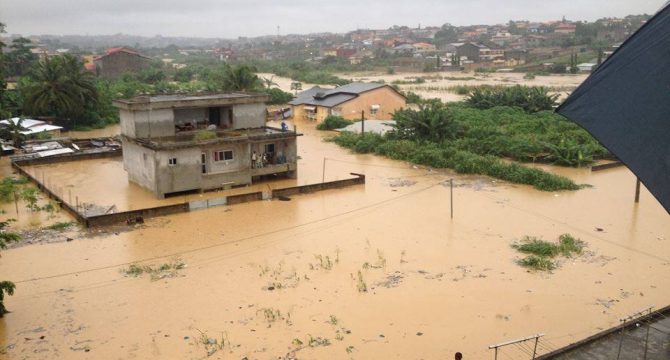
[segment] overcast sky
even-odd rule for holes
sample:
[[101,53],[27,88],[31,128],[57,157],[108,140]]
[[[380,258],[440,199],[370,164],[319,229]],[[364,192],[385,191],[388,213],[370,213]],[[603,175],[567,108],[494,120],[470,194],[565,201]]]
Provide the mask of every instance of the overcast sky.
[[559,19],[564,16],[571,20],[593,20],[603,17],[618,17],[632,14],[655,13],[666,0],[410,0],[163,0],[0,0],[0,21],[7,25],[7,32],[28,35],[51,34],[85,34],[94,35],[119,33],[150,36],[156,35],[234,38],[241,36],[275,35],[280,26],[280,33],[344,32],[360,28],[387,28],[395,24],[411,26],[438,26],[444,23],[458,25],[503,23],[511,19],[526,19],[536,21]]

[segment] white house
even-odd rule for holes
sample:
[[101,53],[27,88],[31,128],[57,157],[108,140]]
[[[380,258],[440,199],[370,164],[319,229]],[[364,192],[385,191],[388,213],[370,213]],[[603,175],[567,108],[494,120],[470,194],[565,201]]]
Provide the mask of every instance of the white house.
[[[63,128],[59,126],[51,125],[44,121],[24,118],[20,125],[27,130],[20,132],[24,135],[36,135],[45,132],[54,137],[59,136],[61,131]],[[9,125],[11,121],[14,125],[18,124],[20,117],[16,117],[0,121],[0,126]]]

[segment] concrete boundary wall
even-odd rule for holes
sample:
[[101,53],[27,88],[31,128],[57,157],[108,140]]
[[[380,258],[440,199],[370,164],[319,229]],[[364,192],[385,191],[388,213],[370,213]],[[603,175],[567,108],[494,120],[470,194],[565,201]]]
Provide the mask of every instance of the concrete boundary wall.
[[350,173],[355,176],[355,178],[313,184],[272,190],[272,197],[276,198],[280,196],[287,196],[312,192],[329,189],[333,189],[365,183],[365,174]]
[[58,205],[69,213],[74,216],[77,221],[85,225],[87,218],[73,207],[45,186],[16,163],[12,162],[12,166],[23,176],[27,177],[31,181],[42,191],[47,194],[48,197],[56,201]]
[[122,212],[85,217],[85,223],[86,227],[98,227],[119,224],[127,222],[129,220],[134,220],[138,218],[144,219],[174,214],[182,213],[190,211],[189,207],[189,203],[180,203],[178,204],[170,205],[127,211]]
[[[175,204],[99,215],[86,216],[59,197],[21,167],[26,162],[12,162],[12,166],[22,175],[26,177],[49,197],[57,202],[59,206],[75,217],[77,221],[89,228],[119,224],[130,221],[135,221],[139,218],[143,219],[181,213],[218,206],[231,205],[264,200],[264,192],[254,192]],[[365,174],[350,173],[357,177],[347,179],[272,190],[269,194],[269,198],[275,198],[324,190],[340,188],[360,184],[365,184]],[[32,162],[26,165],[33,165]]]

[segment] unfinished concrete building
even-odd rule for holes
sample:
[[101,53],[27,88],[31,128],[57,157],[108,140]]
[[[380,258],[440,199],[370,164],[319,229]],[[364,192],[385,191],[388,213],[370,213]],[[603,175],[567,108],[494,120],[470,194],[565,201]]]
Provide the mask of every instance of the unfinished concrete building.
[[207,95],[163,95],[141,96],[126,100],[118,100],[114,102],[120,113],[124,168],[128,172],[129,180],[153,192],[159,199],[168,195],[200,190],[206,190],[251,184],[253,180],[266,175],[283,175],[294,177],[297,170],[297,132],[265,126],[267,95],[239,93],[226,93]]

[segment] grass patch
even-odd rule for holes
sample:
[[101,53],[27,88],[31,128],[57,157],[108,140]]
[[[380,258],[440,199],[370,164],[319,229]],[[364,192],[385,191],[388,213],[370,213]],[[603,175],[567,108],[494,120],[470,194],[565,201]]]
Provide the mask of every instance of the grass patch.
[[63,231],[76,224],[74,221],[70,221],[66,222],[57,222],[46,227],[46,229],[59,231]]
[[535,237],[525,236],[520,243],[510,245],[518,251],[529,255],[516,261],[520,266],[529,268],[533,270],[546,271],[555,270],[558,266],[558,262],[554,260],[558,255],[569,258],[581,254],[585,245],[583,241],[575,238],[571,235],[566,233],[559,236],[558,242],[554,243]]
[[582,252],[585,245],[583,241],[576,239],[571,235],[566,233],[559,236],[559,244],[558,248],[560,253],[565,257],[570,257],[573,255],[580,255]]
[[534,237],[525,236],[522,240],[522,244],[515,244],[511,246],[522,253],[530,254],[542,257],[552,257],[556,256],[559,252],[559,245]]
[[542,271],[550,271],[556,269],[557,265],[554,261],[548,258],[534,255],[531,255],[524,258],[517,260],[517,264],[521,265],[521,266],[535,270]]
[[199,130],[194,136],[194,140],[197,141],[203,141],[215,139],[217,138],[217,133],[211,130]]
[[154,281],[169,277],[173,277],[176,276],[178,271],[184,269],[187,265],[182,261],[177,259],[170,262],[155,266],[151,265],[144,265],[132,264],[127,268],[120,270],[125,276],[134,277],[139,277],[146,274],[150,275],[150,279]]

